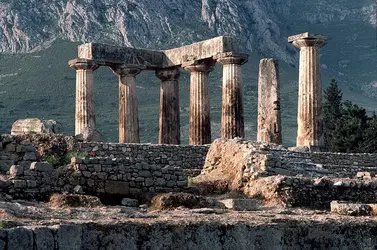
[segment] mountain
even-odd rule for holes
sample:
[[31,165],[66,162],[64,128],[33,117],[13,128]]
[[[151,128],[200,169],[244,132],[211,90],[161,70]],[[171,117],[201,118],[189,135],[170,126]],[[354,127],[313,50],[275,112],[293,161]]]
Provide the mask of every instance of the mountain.
[[[2,0],[0,4],[0,127],[0,133],[8,132],[13,121],[25,117],[42,117],[56,120],[61,123],[62,132],[73,134],[74,102],[74,71],[67,67],[67,61],[77,56],[77,44],[88,42],[98,42],[143,48],[164,49],[180,46],[221,35],[231,35],[239,38],[250,55],[250,62],[243,67],[245,111],[248,137],[254,138],[256,125],[257,72],[259,59],[265,57],[279,58],[282,84],[283,133],[285,144],[294,144],[296,130],[297,98],[297,77],[298,51],[286,41],[288,36],[307,31],[327,35],[330,39],[328,45],[322,49],[321,58],[324,88],[331,78],[336,78],[343,90],[345,99],[350,99],[371,111],[375,110],[377,94],[376,49],[376,2],[372,0],[340,0],[336,1],[318,0],[242,0],[162,0],[158,1],[146,0],[133,1],[128,0]],[[96,73],[95,85],[98,126],[109,140],[115,141],[117,136],[117,80],[110,70],[101,67]],[[138,76],[138,92],[141,134],[143,142],[156,142],[158,130],[158,110],[159,84],[153,72],[144,72]],[[211,102],[214,138],[218,130],[221,101],[221,69],[219,65],[211,75]],[[180,81],[182,128],[182,135],[187,137],[188,73],[183,73]]]

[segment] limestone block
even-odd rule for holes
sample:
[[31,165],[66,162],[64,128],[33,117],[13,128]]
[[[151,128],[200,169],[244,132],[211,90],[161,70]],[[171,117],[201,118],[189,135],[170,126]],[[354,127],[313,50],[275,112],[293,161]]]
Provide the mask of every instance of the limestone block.
[[124,206],[133,207],[137,207],[138,205],[138,200],[134,199],[127,198],[123,198],[121,202],[122,205]]
[[107,180],[105,184],[105,192],[109,194],[112,194],[125,195],[130,193],[130,191],[129,187],[127,183],[121,181],[117,181]]
[[30,170],[33,170],[43,172],[53,172],[54,170],[53,165],[49,163],[41,162],[32,162],[30,166]]
[[69,225],[61,225],[58,229],[58,235],[57,239],[58,243],[58,249],[61,250],[79,250],[81,249],[82,241],[82,225],[79,225],[71,224]]
[[14,122],[12,126],[11,133],[13,135],[25,134],[32,133],[56,133],[56,121],[52,120],[43,120],[36,118],[29,118],[27,119],[21,119]]
[[26,152],[23,157],[23,160],[26,161],[33,161],[37,160],[37,158],[35,152]]
[[35,150],[34,146],[28,145],[17,145],[16,150],[17,153],[30,152],[35,152]]
[[54,249],[55,245],[54,233],[55,229],[51,228],[43,227],[35,227],[31,229],[33,229],[35,237],[35,241],[36,249],[41,250],[47,250]]
[[369,205],[365,204],[360,204],[347,202],[339,201],[333,201],[330,203],[331,211],[332,213],[336,213],[341,215],[358,216],[367,216],[372,215],[373,210],[372,209]]
[[5,160],[0,160],[0,172],[5,173],[8,171],[9,171],[10,167],[16,163],[16,161],[11,159],[3,159]]
[[17,227],[8,230],[8,250],[32,249],[33,249],[34,238],[33,235],[33,231],[29,229],[22,227]]
[[13,178],[15,178],[15,177],[23,175],[24,171],[24,167],[21,165],[12,165],[9,171],[10,172],[10,176]]
[[101,142],[104,140],[102,134],[96,130],[89,127],[87,127],[83,129],[81,133],[75,136],[75,139],[90,142]]
[[223,204],[226,208],[238,211],[251,211],[256,210],[261,206],[261,202],[256,200],[248,199],[227,199],[223,200],[218,201]]
[[3,149],[7,152],[16,152],[16,144],[14,143],[10,143],[5,145],[5,149]]

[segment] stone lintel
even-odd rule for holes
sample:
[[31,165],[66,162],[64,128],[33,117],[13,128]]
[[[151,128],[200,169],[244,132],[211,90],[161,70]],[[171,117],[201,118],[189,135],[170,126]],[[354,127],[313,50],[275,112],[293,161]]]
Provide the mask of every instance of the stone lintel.
[[242,64],[247,61],[247,54],[240,54],[241,48],[239,40],[228,36],[220,36],[215,38],[195,43],[185,46],[177,48],[161,51],[145,49],[140,49],[128,47],[115,46],[97,43],[89,43],[83,44],[78,47],[78,56],[79,60],[90,60],[101,66],[108,66],[113,67],[120,64],[142,66],[146,69],[153,70],[161,68],[167,68],[190,64],[197,61],[208,59],[224,57],[229,57],[237,55],[244,57],[246,56],[246,60],[242,60]]
[[288,42],[291,43],[297,40],[305,39],[308,40],[322,40],[327,41],[327,37],[323,35],[310,33],[311,32],[306,32],[304,33],[303,33],[295,35],[288,37]]
[[166,56],[162,67],[180,66],[180,65],[189,63],[193,61],[197,61],[205,59],[213,58],[217,55],[228,52],[240,52],[240,44],[238,40],[232,37],[226,36],[220,36],[215,38],[195,43],[185,46],[168,50],[163,51]]
[[101,66],[108,66],[113,67],[120,64],[129,65],[139,66],[144,67],[147,69],[154,69],[161,68],[163,61],[164,57],[164,53],[160,51],[127,47],[113,46],[104,44],[96,43],[86,43],[88,44],[83,44],[78,47],[78,57],[81,59],[93,60],[97,64]]

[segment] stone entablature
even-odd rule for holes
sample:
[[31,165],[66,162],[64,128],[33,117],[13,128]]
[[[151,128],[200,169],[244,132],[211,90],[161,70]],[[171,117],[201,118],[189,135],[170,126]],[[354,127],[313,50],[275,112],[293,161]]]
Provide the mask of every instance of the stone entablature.
[[[136,75],[143,70],[156,70],[156,75],[161,81],[160,116],[160,128],[159,143],[180,144],[179,100],[178,89],[179,67],[183,68],[191,73],[190,84],[190,133],[189,145],[202,145],[211,143],[211,136],[210,105],[208,85],[209,74],[212,70],[215,63],[223,63],[223,82],[222,138],[244,137],[244,128],[242,94],[241,65],[247,62],[248,56],[242,53],[237,39],[226,36],[221,36],[215,38],[168,50],[162,51],[113,46],[94,43],[80,45],[78,49],[78,58],[68,62],[70,67],[76,70],[76,98],[75,135],[80,134],[88,127],[94,131],[96,127],[95,110],[93,96],[93,71],[100,66],[107,66],[112,68],[115,74],[119,76],[119,143],[139,143],[138,115],[136,95]],[[169,72],[175,74],[168,79]]]

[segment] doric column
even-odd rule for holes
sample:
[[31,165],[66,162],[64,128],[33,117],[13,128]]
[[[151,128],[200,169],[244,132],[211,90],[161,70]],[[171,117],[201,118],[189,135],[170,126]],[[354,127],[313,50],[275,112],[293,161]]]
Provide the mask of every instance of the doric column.
[[223,65],[222,98],[222,106],[221,129],[221,137],[229,139],[237,137],[244,137],[244,115],[243,111],[242,90],[242,82],[241,65],[247,62],[247,55],[235,55],[231,53],[226,53],[221,56],[216,60]]
[[142,71],[138,68],[125,65],[120,65],[118,66],[112,67],[114,74],[119,76],[119,137],[119,143],[139,143],[139,134],[138,111],[136,91],[136,76]]
[[96,124],[95,107],[93,95],[93,73],[99,66],[90,60],[80,59],[69,60],[69,66],[76,70],[76,92],[75,115],[75,135],[81,134],[85,128],[96,129]]
[[161,80],[160,91],[160,107],[159,130],[159,144],[180,144],[180,124],[179,101],[179,90],[178,79],[180,75],[179,68],[169,68],[165,69],[160,69],[156,71],[156,76]]
[[308,32],[298,35],[289,37],[288,41],[296,47],[300,49],[299,84],[298,109],[298,123],[297,146],[307,146],[319,148],[324,145],[323,136],[323,126],[322,103],[321,77],[320,72],[320,59],[319,61],[320,48],[327,44],[327,38],[324,36],[312,34]]
[[184,69],[190,72],[190,114],[189,125],[190,123],[189,132],[189,145],[200,145],[207,144],[211,143],[211,132],[210,109],[210,105],[208,85],[208,80],[209,72],[213,70],[214,62],[211,60],[205,60],[207,61],[198,62],[195,64],[184,66]]
[[259,66],[258,89],[258,124],[257,141],[268,143],[282,144],[281,120],[280,105],[280,89],[278,69],[278,63],[273,59],[262,59]]

